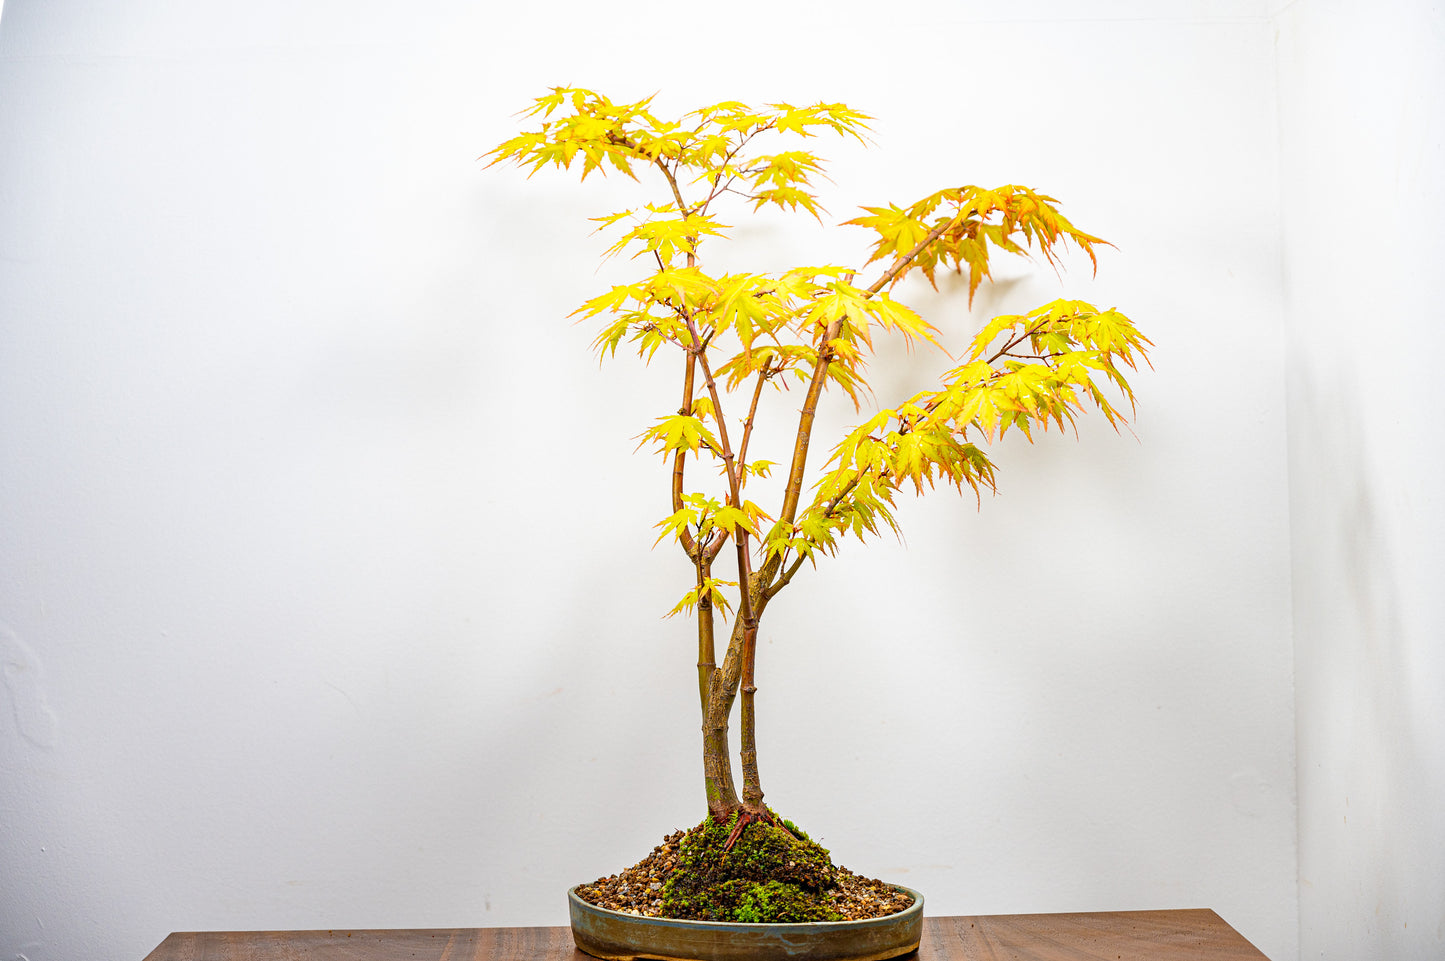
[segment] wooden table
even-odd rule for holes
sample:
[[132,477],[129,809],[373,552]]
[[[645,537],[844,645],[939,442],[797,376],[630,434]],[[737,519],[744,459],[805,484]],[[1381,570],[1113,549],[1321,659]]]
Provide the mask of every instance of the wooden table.
[[[906,961],[1269,961],[1261,953],[1210,909],[925,918],[921,947]],[[498,961],[590,961],[590,957],[575,949],[568,927],[516,927],[467,929],[171,933],[144,961]]]

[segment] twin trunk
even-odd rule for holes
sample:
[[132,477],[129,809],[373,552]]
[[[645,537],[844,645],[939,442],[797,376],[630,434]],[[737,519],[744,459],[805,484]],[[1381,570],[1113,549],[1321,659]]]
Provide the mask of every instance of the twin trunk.
[[[702,715],[703,753],[706,795],[710,816],[725,821],[738,811],[764,815],[763,796],[758,772],[755,733],[753,666],[756,648],[757,622],[768,599],[758,586],[757,575],[749,593],[751,617],[738,616],[735,620],[723,664],[715,666],[712,639],[712,612],[710,604],[699,603],[699,687]],[[734,783],[728,737],[730,713],[740,689],[742,696],[740,737],[743,792],[739,800]]]

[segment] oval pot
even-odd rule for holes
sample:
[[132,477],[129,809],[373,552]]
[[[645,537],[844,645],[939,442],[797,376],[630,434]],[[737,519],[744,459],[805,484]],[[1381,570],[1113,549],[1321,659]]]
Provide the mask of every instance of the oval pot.
[[582,952],[611,961],[837,961],[878,961],[896,957],[917,949],[922,932],[922,896],[910,888],[894,885],[914,898],[914,904],[900,913],[880,918],[850,921],[799,923],[735,923],[646,917],[597,907],[578,898],[575,887],[567,892],[574,943]]

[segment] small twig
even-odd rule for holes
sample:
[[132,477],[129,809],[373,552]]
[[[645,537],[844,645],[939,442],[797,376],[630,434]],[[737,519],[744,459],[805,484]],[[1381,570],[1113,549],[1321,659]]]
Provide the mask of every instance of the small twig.
[[949,229],[964,219],[964,214],[959,214],[935,228],[911,250],[907,254],[901,255],[867,291],[865,295],[870,297],[882,290],[884,286],[925,249],[940,237]]

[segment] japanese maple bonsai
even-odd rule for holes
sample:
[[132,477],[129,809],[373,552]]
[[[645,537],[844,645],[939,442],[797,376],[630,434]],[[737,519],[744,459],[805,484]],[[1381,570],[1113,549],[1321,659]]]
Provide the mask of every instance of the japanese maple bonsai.
[[[660,190],[658,202],[596,218],[618,236],[608,253],[630,252],[643,266],[643,277],[589,299],[575,313],[601,324],[592,346],[608,358],[625,343],[644,360],[675,364],[678,391],[640,437],[669,463],[668,514],[654,525],[687,557],[690,587],[671,613],[694,615],[698,645],[697,686],[703,720],[702,766],[708,817],[686,839],[662,912],[726,920],[807,920],[831,916],[816,899],[799,907],[792,894],[817,894],[831,884],[830,865],[803,833],[764,806],[755,728],[755,659],[759,624],[769,605],[803,568],[836,551],[841,538],[896,531],[895,496],[907,486],[919,494],[941,483],[975,494],[995,489],[996,471],[984,448],[1014,428],[1032,441],[1035,431],[1071,426],[1078,412],[1092,405],[1117,427],[1135,401],[1124,372],[1145,356],[1150,343],[1121,312],[1059,299],[1025,314],[993,317],[940,380],[894,406],[875,410],[838,440],[810,484],[807,470],[819,404],[830,389],[841,391],[858,411],[869,390],[865,367],[879,333],[937,345],[934,327],[891,294],[915,270],[935,286],[940,269],[966,275],[968,303],[990,274],[990,255],[1038,253],[1052,265],[1069,242],[1094,261],[1098,238],[1074,228],[1049,197],[1023,186],[948,187],[908,205],[863,207],[864,215],[845,222],[872,233],[871,255],[863,266],[805,265],[774,273],[708,273],[701,250],[729,237],[719,210],[726,204],[823,214],[810,183],[823,169],[819,156],[795,145],[822,132],[863,139],[868,117],[841,104],[751,106],[723,101],[666,121],[652,113],[652,98],[622,105],[587,89],[555,88],[526,111],[541,127],[507,140],[486,156],[536,170],[548,166],[650,177]],[[770,498],[748,496],[778,465],[751,450],[756,425],[768,413],[797,422]],[[783,843],[793,871],[723,870],[760,860],[754,850]],[[737,791],[728,741],[730,715],[740,694],[741,795]],[[768,915],[758,904],[786,901],[791,907]],[[720,665],[716,656],[718,637],[728,638]],[[754,846],[745,859],[733,853],[740,843]],[[859,279],[875,263],[877,275]]]

